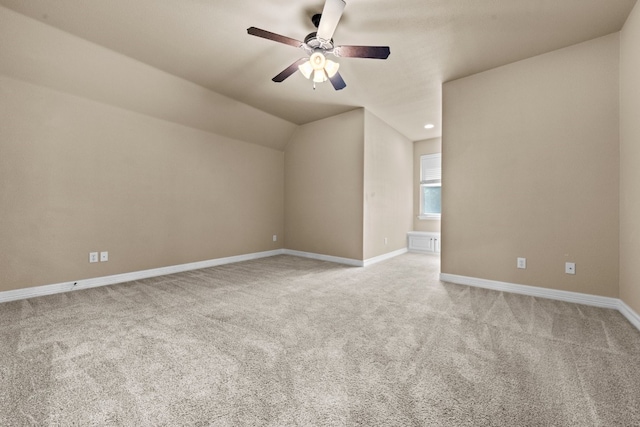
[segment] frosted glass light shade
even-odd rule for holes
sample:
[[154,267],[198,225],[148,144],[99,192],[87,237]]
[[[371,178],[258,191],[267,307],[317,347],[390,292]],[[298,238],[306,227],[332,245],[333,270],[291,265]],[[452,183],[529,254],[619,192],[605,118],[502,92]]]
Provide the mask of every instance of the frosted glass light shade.
[[313,81],[316,83],[321,83],[327,80],[326,74],[325,73],[323,69],[319,69],[314,70],[314,76]]
[[330,60],[326,60],[326,63],[324,68],[329,78],[333,77],[338,71],[339,67],[339,64],[335,62]]
[[299,71],[303,74],[305,78],[309,79],[313,76],[313,81],[316,83],[321,83],[326,81],[337,73],[339,68],[339,64],[333,61],[326,59],[322,52],[315,52],[310,56],[309,60],[298,66]]
[[320,52],[314,52],[310,57],[309,61],[314,70],[320,70],[324,69],[326,61],[325,56]]
[[310,79],[311,75],[314,70],[310,62],[308,61],[298,66],[299,70],[303,74],[305,78]]

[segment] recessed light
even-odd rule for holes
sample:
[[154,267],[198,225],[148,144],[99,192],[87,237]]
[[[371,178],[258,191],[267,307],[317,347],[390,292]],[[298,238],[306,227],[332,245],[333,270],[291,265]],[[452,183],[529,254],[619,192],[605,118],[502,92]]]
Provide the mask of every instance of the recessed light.
[[436,126],[433,124],[429,124],[431,123],[427,124],[423,127],[426,129],[432,129]]

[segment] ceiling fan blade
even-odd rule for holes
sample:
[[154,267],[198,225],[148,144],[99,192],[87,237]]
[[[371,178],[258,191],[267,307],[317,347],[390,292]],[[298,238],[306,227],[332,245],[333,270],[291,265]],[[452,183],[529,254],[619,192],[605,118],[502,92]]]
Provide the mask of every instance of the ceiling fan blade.
[[334,50],[334,55],[341,57],[357,57],[362,58],[383,59],[387,59],[390,54],[390,48],[387,46],[337,46]]
[[278,42],[296,47],[300,47],[304,45],[304,43],[300,41],[284,36],[264,30],[255,27],[251,27],[247,29],[248,34],[260,37]]
[[281,82],[285,80],[285,79],[289,77],[297,71],[298,71],[298,66],[309,60],[308,58],[301,58],[292,64],[280,73],[273,78],[272,81],[277,82]]
[[327,41],[330,41],[332,38],[338,23],[341,17],[346,4],[344,0],[326,0],[321,17],[317,32],[317,38]]
[[343,79],[339,73],[340,72],[336,72],[332,77],[327,76],[333,86],[335,90],[340,90],[346,87],[346,84]]

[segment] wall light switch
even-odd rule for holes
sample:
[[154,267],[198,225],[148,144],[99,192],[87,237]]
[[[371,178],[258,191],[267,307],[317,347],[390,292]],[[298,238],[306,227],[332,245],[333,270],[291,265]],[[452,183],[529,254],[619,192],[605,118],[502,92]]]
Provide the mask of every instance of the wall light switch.
[[277,235],[274,234],[272,237],[273,242],[276,242],[277,240]]
[[517,268],[520,269],[526,269],[526,258],[519,258],[521,257],[517,258]]
[[565,265],[565,273],[575,275],[576,273],[576,268],[575,263],[571,262],[566,262]]
[[104,262],[108,261],[108,251],[102,251],[104,252],[100,252],[100,262]]
[[94,263],[98,262],[99,258],[98,257],[98,252],[90,252],[89,255],[89,261],[90,263]]

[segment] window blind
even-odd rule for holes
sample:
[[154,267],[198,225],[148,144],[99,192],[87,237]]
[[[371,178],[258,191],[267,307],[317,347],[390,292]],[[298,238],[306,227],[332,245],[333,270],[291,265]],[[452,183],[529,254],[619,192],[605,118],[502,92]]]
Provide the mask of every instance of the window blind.
[[421,156],[421,171],[420,184],[435,184],[441,182],[441,153],[426,155]]

